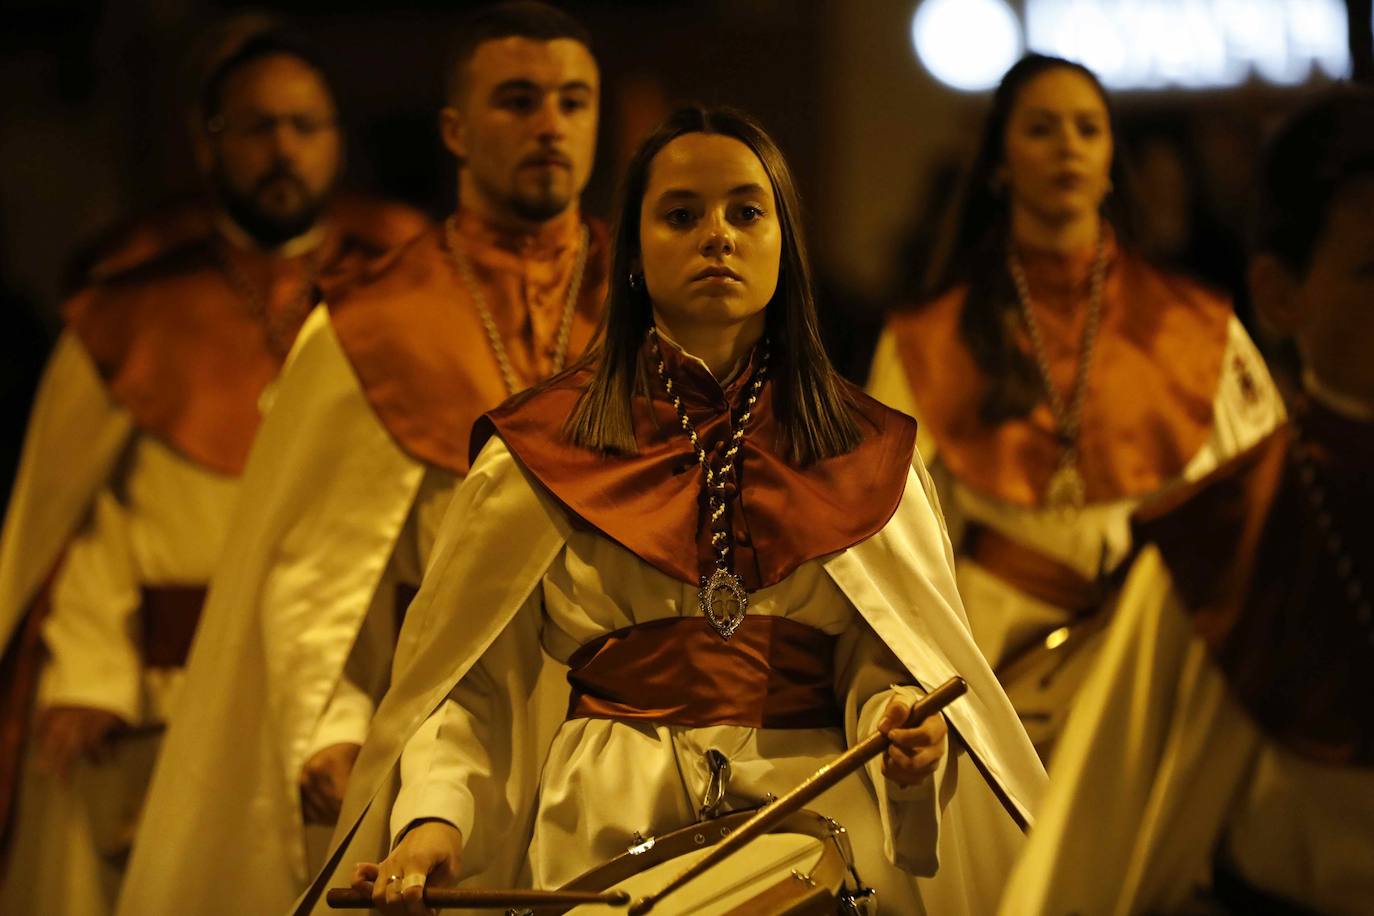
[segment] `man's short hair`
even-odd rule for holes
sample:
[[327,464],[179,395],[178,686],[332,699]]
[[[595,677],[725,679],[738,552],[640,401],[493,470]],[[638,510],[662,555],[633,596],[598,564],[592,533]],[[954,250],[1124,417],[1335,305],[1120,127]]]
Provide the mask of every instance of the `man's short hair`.
[[1270,141],[1260,162],[1252,243],[1255,253],[1275,254],[1296,273],[1305,275],[1333,204],[1344,186],[1358,179],[1374,176],[1374,89],[1353,84],[1332,89],[1290,118]]
[[456,32],[446,56],[444,75],[445,100],[452,103],[460,98],[466,79],[466,69],[478,47],[485,42],[512,37],[518,37],[538,41],[550,41],[558,39],[572,39],[591,49],[591,36],[585,27],[570,15],[555,7],[537,0],[509,0],[479,10],[465,19]]
[[326,69],[314,51],[294,36],[281,32],[265,32],[250,37],[215,66],[207,76],[201,90],[200,113],[206,124],[221,114],[225,86],[233,75],[252,64],[267,58],[282,55],[299,60],[318,74],[336,107],[338,100]]

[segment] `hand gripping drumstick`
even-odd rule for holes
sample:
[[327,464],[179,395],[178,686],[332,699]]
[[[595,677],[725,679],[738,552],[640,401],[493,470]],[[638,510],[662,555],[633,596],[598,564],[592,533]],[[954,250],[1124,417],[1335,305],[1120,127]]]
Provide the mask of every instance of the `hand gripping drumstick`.
[[[869,737],[820,769],[795,789],[763,808],[704,856],[656,894],[637,900],[629,911],[630,916],[644,916],[667,895],[716,865],[808,804],[825,791],[885,751],[890,743],[886,735],[876,732]],[[966,692],[968,687],[962,678],[955,675],[912,706],[907,722],[916,723],[939,711]]]
[[[477,890],[473,889],[426,888],[423,895],[423,903],[429,908],[506,909],[521,907],[567,907],[588,904],[601,904],[623,907],[630,902],[629,894],[624,891],[595,892],[575,891],[545,891],[510,889]],[[370,909],[374,907],[371,896],[350,888],[331,888],[327,894],[328,907],[336,909]]]

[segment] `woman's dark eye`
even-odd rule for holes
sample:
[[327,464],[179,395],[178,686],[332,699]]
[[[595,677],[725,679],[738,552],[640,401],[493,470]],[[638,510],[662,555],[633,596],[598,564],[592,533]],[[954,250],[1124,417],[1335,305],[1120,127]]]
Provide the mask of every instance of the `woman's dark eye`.
[[745,205],[740,208],[739,213],[740,218],[746,222],[754,222],[763,216],[763,212],[760,208],[753,205]]
[[689,211],[684,208],[675,208],[665,213],[665,219],[668,224],[674,226],[684,226],[689,224],[691,220],[691,215]]

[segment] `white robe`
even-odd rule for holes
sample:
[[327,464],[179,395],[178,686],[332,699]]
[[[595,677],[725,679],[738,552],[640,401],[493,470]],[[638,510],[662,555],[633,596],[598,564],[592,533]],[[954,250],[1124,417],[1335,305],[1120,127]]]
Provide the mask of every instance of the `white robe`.
[[[373,707],[372,689],[381,694],[395,637],[392,599],[396,583],[415,582],[454,481],[454,475],[428,467],[405,454],[375,416],[321,306],[309,316],[277,381],[242,478],[242,496],[211,586],[183,686],[183,703],[196,712],[171,723],[153,780],[119,903],[118,913],[268,913],[285,909],[309,879],[308,834],[329,830],[304,826],[297,783],[303,765],[315,751],[339,742],[363,742]],[[227,876],[239,885],[233,895],[222,891]]]
[[[1067,518],[1054,509],[1022,507],[976,491],[955,478],[940,460],[937,445],[924,427],[918,426],[918,453],[931,467],[955,544],[959,544],[966,522],[977,522],[1068,566],[1090,581],[1115,568],[1131,552],[1130,517],[1146,497],[1091,504]],[[1214,402],[1212,435],[1169,486],[1200,479],[1223,462],[1254,444],[1285,418],[1282,401],[1257,350],[1237,319],[1230,319],[1226,354]],[[958,583],[976,640],[995,669],[1001,666],[1023,646],[1072,620],[1074,614],[1024,593],[962,555],[957,560]],[[920,419],[919,393],[913,392],[899,354],[895,335],[889,331],[880,340],[866,389],[885,404]]]
[[1023,859],[1018,863],[1001,908],[1003,914],[1126,914],[1176,911],[1208,885],[1217,852],[1247,883],[1325,913],[1374,913],[1374,769],[1323,765],[1307,761],[1268,739],[1238,704],[1183,607],[1157,548],[1145,549],[1130,573],[1105,645],[1063,733],[1052,770],[1051,787]]
[[53,706],[79,706],[109,711],[130,727],[114,734],[105,761],[78,760],[68,781],[35,768],[32,744],[23,765],[14,824],[13,851],[0,893],[8,905],[27,912],[104,915],[112,909],[163,725],[173,715],[181,670],[143,666],[139,613],[142,586],[202,584],[210,579],[237,492],[236,480],[192,463],[152,436],[133,430],[126,413],[114,404],[83,347],[70,335],[64,335],[51,363],[31,421],[20,479],[4,538],[5,563],[28,561],[30,569],[6,568],[3,579],[24,601],[5,607],[7,625],[32,599],[32,591],[16,587],[27,572],[56,563],[42,635],[48,654],[41,672],[34,714]]
[[[466,781],[463,805],[470,805],[473,829],[465,853],[465,885],[514,886],[527,865],[540,771],[562,755],[579,753],[589,732],[620,743],[625,725],[579,721],[565,725],[552,749],[537,721],[545,704],[531,673],[540,667],[538,625],[559,561],[577,554],[568,517],[496,439],[487,445],[451,504],[420,592],[411,606],[398,646],[391,688],[381,705],[351,781],[331,858],[295,911],[324,913],[323,889],[345,883],[354,861],[378,861],[389,845],[393,784],[404,747],[451,696],[476,684],[484,710],[481,766],[490,777]],[[967,751],[956,755],[953,798],[939,817],[939,873],[921,891],[932,911],[977,913],[991,910],[1022,836],[978,772],[981,766],[1017,818],[1028,822],[1043,786],[1043,770],[998,684],[970,639],[952,574],[952,554],[933,500],[914,469],[897,513],[884,529],[859,545],[817,561],[832,615],[852,606],[919,685],[929,690],[957,672],[968,680],[971,692],[945,711],[957,740]],[[592,590],[563,602],[565,622],[581,615],[623,613],[624,605]],[[825,756],[814,743],[806,764],[759,768],[760,784],[782,784]],[[640,811],[627,807],[622,814],[647,823],[666,814],[671,790]],[[658,608],[677,608],[684,586],[654,580]],[[548,632],[560,655],[579,639],[576,634]],[[848,734],[858,728],[858,693],[850,693]],[[646,762],[650,776],[665,772],[667,756]],[[838,734],[825,737],[825,750],[838,750]],[[598,855],[600,847],[576,853],[580,861]]]

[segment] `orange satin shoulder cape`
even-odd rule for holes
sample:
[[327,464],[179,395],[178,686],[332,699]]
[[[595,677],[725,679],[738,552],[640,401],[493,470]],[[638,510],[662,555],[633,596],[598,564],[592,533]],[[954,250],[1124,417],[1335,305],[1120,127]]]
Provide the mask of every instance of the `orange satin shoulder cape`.
[[[477,310],[452,265],[442,228],[436,228],[373,264],[338,290],[325,290],[334,330],[378,419],[405,452],[417,460],[463,475],[469,468],[469,436],[477,417],[509,396]],[[599,320],[607,284],[607,232],[601,223],[585,219],[589,237],[585,269],[572,323],[568,348],[569,363],[586,348]],[[463,238],[479,282],[492,277],[506,284],[521,283],[528,259],[501,240],[464,231]],[[521,314],[492,284],[483,283],[487,299],[517,375],[528,385],[542,377],[532,372],[529,347],[520,345]],[[555,276],[544,277],[564,296],[573,269],[578,221],[555,229],[561,236],[558,253],[545,264]]]
[[[636,395],[633,408],[638,454],[610,455],[571,445],[562,435],[562,429],[591,373],[586,368],[560,376],[546,387],[514,399],[485,415],[473,433],[474,455],[491,435],[499,435],[514,455],[574,516],[672,578],[694,585],[715,566],[705,514],[701,470],[655,369],[649,369],[650,396]],[[773,415],[773,383],[766,380],[746,433],[737,470],[739,491],[730,508],[734,567],[749,591],[777,584],[804,562],[851,547],[881,530],[896,510],[904,490],[915,443],[916,422],[850,387],[865,438],[853,452],[798,469],[778,449],[778,428]],[[753,370],[747,366],[723,391],[707,370],[671,346],[662,346],[663,357],[703,445],[719,450],[730,434],[730,405],[740,404]]]
[[[234,249],[212,235],[189,242],[84,289],[65,303],[62,312],[68,327],[88,351],[114,399],[130,411],[136,427],[158,437],[191,461],[222,474],[240,474],[259,423],[258,400],[265,386],[276,376],[284,355],[271,345],[262,320],[227,278],[219,258],[231,257],[250,281],[267,291],[267,307],[275,326],[284,330],[287,344],[315,300],[305,256],[288,259]],[[321,271],[367,249],[365,242],[331,233],[312,256],[321,262]]]
[[[78,285],[110,278],[192,242],[214,236],[215,228],[213,205],[202,194],[190,194],[168,200],[144,215],[116,226],[96,241],[86,259],[85,275]],[[403,203],[340,189],[330,203],[326,220],[341,236],[349,239],[374,256],[405,243],[430,227],[431,222],[423,213]]]
[[[1090,503],[1150,494],[1177,476],[1209,438],[1226,348],[1231,311],[1229,301],[1185,279],[1159,271],[1109,241],[1103,315],[1084,406],[1079,445],[1079,467]],[[925,429],[932,435],[942,461],[960,481],[973,489],[1015,505],[1039,506],[1060,458],[1052,413],[1043,398],[1026,418],[989,425],[978,414],[988,384],[959,333],[965,291],[962,287],[889,321]],[[1042,329],[1056,386],[1066,394],[1073,384],[1084,323],[1093,251],[1071,260],[1032,252],[1023,256],[1035,312]]]
[[[1374,649],[1359,625],[1318,526],[1292,456],[1295,428],[1286,424],[1206,478],[1161,498],[1137,514],[1134,531],[1139,543],[1152,542],[1159,548],[1182,601],[1241,703],[1266,732],[1298,754],[1329,764],[1374,766]],[[1355,566],[1367,578],[1374,569],[1374,480],[1367,470],[1374,465],[1374,424],[1357,424],[1318,409],[1298,410],[1306,441],[1312,442],[1328,500]]]

